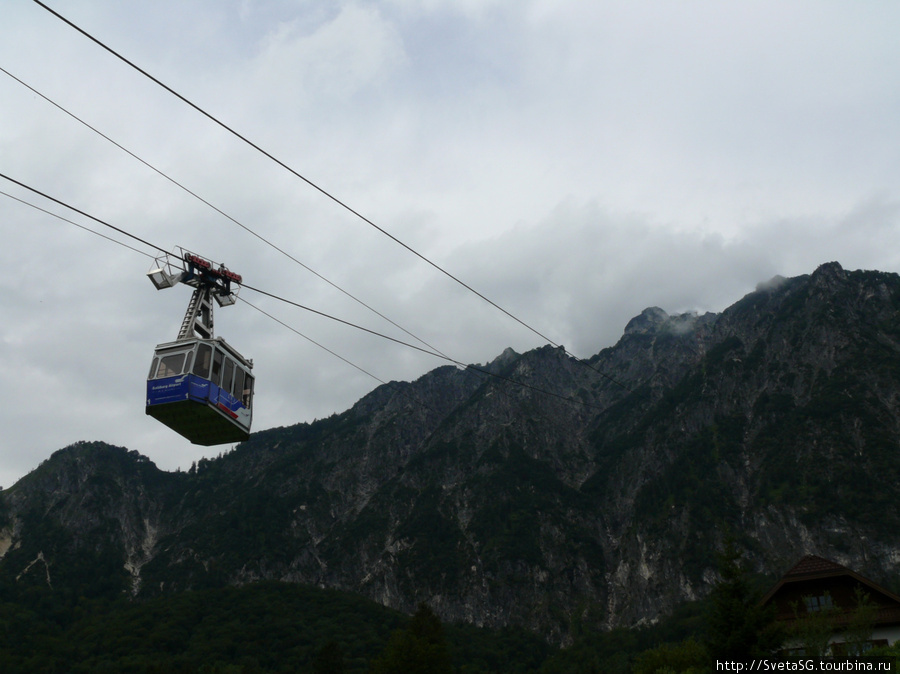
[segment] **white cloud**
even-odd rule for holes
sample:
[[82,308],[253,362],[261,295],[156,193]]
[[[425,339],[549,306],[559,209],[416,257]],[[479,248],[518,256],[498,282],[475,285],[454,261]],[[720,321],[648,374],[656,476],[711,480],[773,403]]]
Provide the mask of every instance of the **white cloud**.
[[267,104],[283,105],[295,112],[304,113],[312,109],[334,105],[334,99],[345,104],[363,90],[376,89],[404,60],[402,46],[393,26],[382,18],[377,8],[350,4],[342,7],[338,13],[312,30],[300,19],[280,24],[264,39],[259,56],[254,60],[252,78],[259,90],[277,98],[266,100]]
[[[58,10],[431,259],[581,356],[614,343],[628,319],[652,304],[669,311],[720,310],[775,274],[796,276],[830,259],[852,267],[898,271],[898,180],[900,176],[900,98],[890,85],[900,70],[900,51],[893,31],[900,9],[893,4],[665,2],[281,2],[149,3],[135,9],[110,0],[75,0]],[[0,26],[0,64],[217,206],[430,343],[465,362],[487,362],[509,345],[521,351],[542,341],[40,9],[27,3],[10,8]],[[0,373],[17,387],[17,400],[0,411],[0,484],[7,485],[56,449],[74,440],[99,438],[143,451],[165,468],[182,467],[213,450],[191,447],[142,414],[143,382],[153,345],[173,338],[189,295],[183,288],[157,293],[143,277],[149,260],[0,196]],[[229,265],[254,285],[402,339],[412,340],[0,73],[0,170],[163,247],[180,244]],[[347,407],[378,383],[244,305],[217,313],[217,329],[258,364],[257,429],[320,417]],[[384,380],[417,377],[441,361],[247,292],[245,297]],[[4,182],[0,189],[42,201]]]

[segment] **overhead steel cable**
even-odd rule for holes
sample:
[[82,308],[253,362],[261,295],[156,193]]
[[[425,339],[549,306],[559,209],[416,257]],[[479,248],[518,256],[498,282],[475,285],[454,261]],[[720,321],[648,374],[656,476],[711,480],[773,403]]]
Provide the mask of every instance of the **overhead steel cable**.
[[241,287],[301,309],[373,335],[419,351],[423,353],[443,359],[458,364],[458,362],[446,355],[426,349],[368,328],[328,314],[297,302],[285,298],[270,292],[242,283]]
[[[485,369],[471,364],[467,364],[440,353],[423,348],[311,308],[273,293],[240,283],[241,287],[340,323],[449,362],[465,369],[470,369],[494,378],[584,407],[592,407],[605,412],[605,408],[574,398],[553,392]],[[0,172],[0,177],[111,229],[137,241],[168,256],[168,251],[139,237],[49,195]],[[107,237],[103,237],[121,245],[126,245]],[[32,205],[22,200],[12,197],[21,203]],[[101,235],[88,228],[82,227],[88,231]],[[59,218],[70,222],[64,218]]]
[[555,393],[484,369],[474,365],[464,363],[451,357],[416,346],[327,314],[288,299],[242,283],[242,287],[282,302],[369,333],[447,361],[465,369],[469,369],[548,395],[581,405],[601,409],[606,409],[564,395]]
[[[402,386],[400,382],[391,381],[387,382],[301,332],[292,326],[243,298],[237,298],[260,313],[333,356],[383,385],[405,396],[408,400],[430,412],[440,414],[437,410],[422,399],[421,393],[411,386]],[[53,212],[1,190],[0,194],[27,206],[77,227],[83,230],[149,258],[154,260],[155,256]],[[475,371],[486,380],[491,376],[505,380],[522,387],[523,383],[492,373],[476,366],[468,365],[466,369]],[[543,415],[538,411],[539,416],[562,429],[562,425],[551,418]],[[567,402],[585,405],[582,401],[563,397]],[[544,394],[551,393],[546,391],[527,385],[523,385]]]
[[[0,194],[20,203],[72,225],[151,259],[155,259],[155,256],[83,225],[2,190],[0,190]],[[265,316],[276,322],[347,364],[353,367],[382,384],[387,384],[385,381],[301,332],[245,299],[239,297],[238,299]],[[109,223],[101,223],[108,226]],[[95,219],[91,216],[86,216]]]
[[586,360],[572,354],[559,344],[507,310],[386,230],[340,199],[261,147],[142,68],[39,0],[32,0],[37,4],[81,34],[164,89],[223,129],[254,149],[326,197],[443,274],[550,344],[558,348],[563,348],[566,354],[613,383],[630,392],[629,387],[611,376],[595,368]]
[[152,259],[154,256],[127,244],[60,215],[17,197],[4,191],[0,190],[0,194],[27,206],[68,223],[86,231]]
[[374,379],[382,384],[388,384],[383,380],[335,352],[322,344],[302,333],[293,327],[257,306],[243,298],[239,297],[238,299],[252,308],[313,344],[354,368]]
[[397,382],[387,382],[320,343],[301,332],[292,326],[269,313],[242,297],[237,297],[240,301],[316,346],[385,386],[398,390],[410,400],[416,404],[431,412],[435,412],[434,408],[427,404],[416,392],[412,391],[405,387],[401,387]]
[[264,243],[294,262],[351,299],[411,337],[436,352],[443,353],[438,349],[341,287],[307,265],[283,249],[233,217],[145,160],[99,130],[5,69],[0,66],[0,72],[2,72],[87,128],[100,136],[156,173],[212,209]]
[[[414,403],[419,405],[429,411],[435,412],[434,408],[424,402],[416,392],[399,386],[398,382],[387,382],[360,366],[305,334],[242,297],[237,297],[240,301],[314,345],[383,385],[398,390]],[[0,190],[0,194],[20,203],[72,225],[106,240],[151,259],[155,259],[155,256],[83,225],[2,190]]]
[[[332,320],[421,352],[459,364],[458,362],[447,356],[436,351],[429,350],[337,317],[296,302],[283,298],[275,294],[241,283],[241,286],[250,290]],[[24,183],[0,172],[0,177],[53,202],[71,210],[100,224],[110,228],[143,244],[158,251],[167,256],[171,253],[165,249],[85,212]]]
[[46,199],[64,207],[107,227],[117,232],[135,240],[166,255],[171,254],[167,250],[111,224],[97,218],[79,209],[49,195],[39,190],[2,173],[0,173],[0,177]]

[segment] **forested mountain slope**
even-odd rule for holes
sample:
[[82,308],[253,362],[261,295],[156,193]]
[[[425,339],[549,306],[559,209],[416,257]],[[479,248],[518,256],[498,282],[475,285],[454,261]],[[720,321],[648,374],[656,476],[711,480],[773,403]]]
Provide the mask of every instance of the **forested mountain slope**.
[[425,600],[443,619],[495,626],[519,624],[560,642],[589,622],[608,627],[654,620],[684,600],[704,596],[714,577],[714,554],[727,529],[734,533],[757,572],[775,577],[804,553],[821,554],[893,587],[898,577],[900,528],[894,503],[900,470],[900,276],[881,272],[847,271],[830,262],[807,276],[772,280],[719,314],[671,316],[653,307],[629,322],[620,341],[583,363],[550,346],[520,355],[508,350],[481,370],[441,367],[412,382],[380,386],[344,413],[309,424],[262,431],[220,458],[201,462],[188,473],[164,473],[135,451],[83,442],[61,450],[0,496],[0,581],[78,587],[93,593],[128,591],[140,596],[274,579],[348,590],[409,612]]

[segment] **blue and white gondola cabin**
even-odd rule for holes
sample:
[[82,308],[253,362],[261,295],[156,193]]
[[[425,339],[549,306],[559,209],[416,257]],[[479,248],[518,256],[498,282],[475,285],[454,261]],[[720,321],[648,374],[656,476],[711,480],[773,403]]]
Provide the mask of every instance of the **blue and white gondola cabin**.
[[246,441],[249,437],[252,417],[254,383],[252,360],[245,358],[223,339],[215,337],[213,331],[213,299],[221,306],[233,306],[237,297],[231,283],[241,284],[242,278],[220,265],[217,269],[208,261],[190,253],[185,253],[178,261],[179,269],[169,261],[147,274],[158,290],[184,283],[195,288],[176,341],[157,344],[147,381],[145,413],[155,418],[195,444],[206,446]]
[[252,363],[244,358],[221,338],[207,340],[199,339],[183,340],[161,344],[156,347],[147,383],[146,413],[152,416],[196,444],[209,446],[219,444],[241,442],[248,439],[252,420],[253,377],[251,373]]

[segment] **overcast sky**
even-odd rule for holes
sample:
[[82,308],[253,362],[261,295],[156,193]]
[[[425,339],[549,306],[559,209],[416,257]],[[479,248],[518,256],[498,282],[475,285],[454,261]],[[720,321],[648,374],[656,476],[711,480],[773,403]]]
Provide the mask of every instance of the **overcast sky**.
[[[616,342],[628,320],[649,305],[675,312],[722,310],[773,275],[796,276],[832,259],[848,267],[900,271],[900,2],[730,1],[343,0],[46,0],[49,6],[413,248],[582,358]],[[406,341],[414,340],[25,87],[14,76],[415,335],[462,363],[487,363],[509,345],[521,353],[545,342],[99,47],[31,0],[3,0],[0,15],[0,87],[0,172],[166,249],[183,246],[241,273],[248,284]],[[157,292],[145,276],[153,260],[0,194],[0,485],[8,487],[58,449],[79,440],[100,440],[138,450],[169,471],[230,448],[196,448],[144,413],[145,382],[154,345],[175,339],[191,290],[184,286]],[[382,381],[413,379],[446,362],[245,290],[240,296],[378,378],[374,379],[243,303],[216,312],[216,332],[256,362],[257,388],[254,430],[290,425],[343,411]],[[127,239],[1,178],[0,191],[123,240]]]

